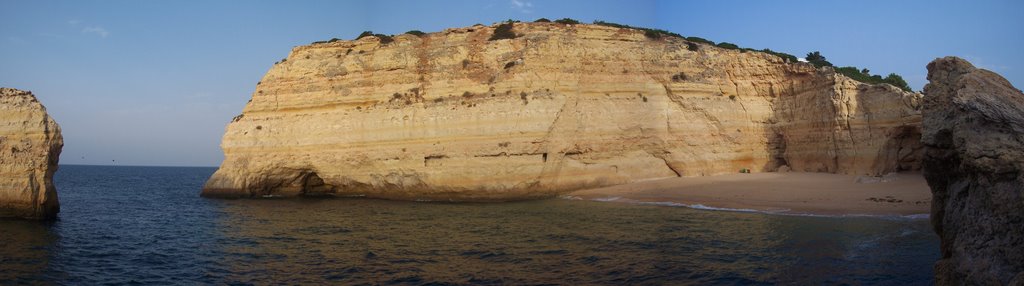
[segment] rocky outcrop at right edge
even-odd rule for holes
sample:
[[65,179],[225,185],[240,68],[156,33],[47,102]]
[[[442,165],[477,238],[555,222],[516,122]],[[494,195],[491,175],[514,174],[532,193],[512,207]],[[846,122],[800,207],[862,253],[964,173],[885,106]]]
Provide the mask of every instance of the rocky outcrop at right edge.
[[945,57],[928,64],[929,82],[924,91],[922,143],[926,146],[922,164],[923,172],[933,192],[932,223],[941,240],[942,258],[935,265],[937,285],[1024,285],[1024,170],[1024,95],[1004,78],[992,72],[976,68],[965,60],[953,57]]

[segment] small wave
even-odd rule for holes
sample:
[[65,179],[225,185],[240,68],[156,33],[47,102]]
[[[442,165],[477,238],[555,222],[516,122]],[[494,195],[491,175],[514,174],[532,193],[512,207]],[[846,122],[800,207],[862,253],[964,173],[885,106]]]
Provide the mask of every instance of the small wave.
[[[736,212],[763,213],[777,213],[781,211],[775,210],[770,211],[764,210],[744,209],[734,208],[730,208],[714,207],[708,206],[701,204],[687,204],[675,202],[638,202],[639,204],[648,205],[668,206],[677,207],[684,207],[701,210],[724,211]],[[788,210],[782,210],[787,212]]]
[[768,211],[762,211],[751,209],[741,209],[727,208],[711,207],[700,204],[689,205],[690,208],[708,210],[728,211],[739,212],[759,212],[772,213]]
[[[688,204],[676,202],[657,202],[639,201],[628,199],[624,199],[621,197],[607,197],[603,198],[593,198],[592,201],[607,202],[623,202],[644,205],[649,205],[675,207],[683,207],[700,210],[721,211],[752,213],[758,213],[780,215],[814,217],[841,218],[853,218],[860,217],[890,219],[905,219],[909,220],[928,219],[930,214],[891,215],[883,214],[822,214],[800,213],[794,212],[790,209],[776,209],[762,210],[739,208],[729,208],[708,206],[701,204]],[[584,200],[580,197],[566,195],[559,198],[570,200]]]
[[906,237],[913,234],[917,233],[917,231],[908,228],[904,228],[903,230],[902,228],[898,236],[901,237]]
[[567,195],[562,195],[564,196],[559,196],[559,198],[569,200],[583,200],[583,198],[577,196]]
[[696,205],[690,205],[690,208],[698,209],[717,210],[733,211],[744,212],[766,212],[764,211],[760,211],[755,209],[743,208],[738,208],[716,207],[712,207],[704,205],[698,204],[694,204]]
[[616,201],[621,199],[621,197],[608,197],[604,198],[595,198],[591,200],[605,202]]
[[893,220],[906,220],[929,219],[929,214],[894,215],[890,214],[820,214],[798,213],[782,212],[784,213],[774,213],[776,214],[794,216],[814,217],[837,218],[875,218]]
[[666,206],[677,207],[690,207],[690,205],[674,202],[638,202],[639,204],[648,205]]
[[856,243],[850,248],[847,251],[843,256],[844,260],[851,261],[856,259],[862,256],[862,253],[866,252],[871,249],[878,247],[880,241],[886,238],[885,236],[874,236],[863,240]]
[[930,218],[930,214],[924,213],[926,214],[917,214],[905,215],[901,216],[902,218],[911,219],[928,219]]

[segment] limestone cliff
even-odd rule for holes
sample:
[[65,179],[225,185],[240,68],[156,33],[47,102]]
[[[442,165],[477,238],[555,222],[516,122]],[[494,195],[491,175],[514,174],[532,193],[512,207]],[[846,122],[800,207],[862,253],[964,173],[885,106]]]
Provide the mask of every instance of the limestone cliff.
[[926,86],[923,107],[923,142],[926,148],[922,164],[924,174],[933,192],[931,222],[941,239],[942,259],[936,263],[936,283],[942,285],[1024,285],[1024,94],[999,75],[989,71],[976,68],[966,61],[952,56],[935,60],[928,65],[930,83]]
[[0,88],[0,217],[18,217],[36,219],[54,218],[59,211],[58,198],[52,181],[53,175],[57,168],[58,160],[63,144],[59,126],[46,112],[45,108],[30,92],[7,88]]
[[436,200],[502,200],[547,197],[579,188],[617,184],[655,178],[735,173],[742,169],[770,172],[786,164],[792,170],[872,175],[919,168],[919,94],[905,92],[888,85],[868,85],[808,64],[790,63],[769,54],[721,49],[676,38],[648,39],[642,31],[591,25],[567,25],[555,23],[516,23],[517,38],[489,41],[495,27],[478,26],[451,29],[421,36],[399,35],[387,44],[374,37],[296,47],[265,74],[245,108],[228,126],[222,144],[226,159],[204,188],[204,196],[233,197],[314,194]]

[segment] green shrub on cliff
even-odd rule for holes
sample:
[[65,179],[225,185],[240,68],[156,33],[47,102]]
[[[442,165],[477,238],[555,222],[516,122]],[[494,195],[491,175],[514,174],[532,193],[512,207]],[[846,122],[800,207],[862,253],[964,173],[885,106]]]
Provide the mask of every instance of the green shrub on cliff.
[[426,34],[425,33],[421,31],[417,30],[411,30],[404,33],[407,34],[414,35],[420,37],[421,37]]
[[907,82],[899,75],[894,73],[890,73],[887,77],[883,79],[884,82],[892,85],[902,89],[909,92],[913,92],[912,91]]
[[644,36],[650,39],[661,39],[664,35],[655,31],[649,30],[644,30]]
[[355,38],[355,40],[358,40],[365,37],[374,35],[372,31],[364,31]]
[[716,45],[717,46],[721,48],[734,50],[739,49],[740,49],[740,47],[734,44],[726,42],[722,42]]
[[364,31],[354,40],[358,40],[364,38],[364,37],[373,36],[377,37],[382,45],[385,45],[390,43],[394,41],[394,40],[391,36],[382,34],[375,34],[371,31]]
[[687,48],[690,51],[698,51],[700,46],[693,42],[686,42]]
[[598,25],[619,28],[632,29],[639,30],[643,31],[646,37],[652,39],[659,39],[665,36],[671,36],[679,38],[683,38],[682,36],[676,33],[670,32],[665,30],[639,27],[621,24],[603,21],[599,20],[595,20],[592,24]]
[[858,81],[871,84],[876,84],[887,83],[906,91],[912,92],[912,90],[907,83],[901,76],[891,72],[887,77],[883,78],[879,75],[871,75],[867,69],[858,70],[858,67],[848,66],[846,67],[833,68],[836,72],[844,75]]
[[556,20],[553,22],[564,24],[580,24],[580,22],[574,19],[568,18],[564,18]]
[[884,78],[879,75],[871,75],[869,70],[865,68],[863,69],[853,66],[835,67],[829,62],[825,58],[820,52],[817,51],[808,53],[806,60],[817,67],[828,66],[833,66],[834,72],[841,74],[858,81],[870,84],[876,84],[887,83],[906,91],[912,92],[912,90],[907,83],[901,76],[894,73],[891,73]]
[[686,40],[690,42],[701,43],[710,45],[714,45],[716,44],[712,41],[710,41],[700,37],[696,37],[692,36],[690,37],[685,37],[685,41]]
[[535,22],[540,23],[542,22],[547,23],[552,22],[548,19],[544,18],[540,18],[534,21]]
[[869,74],[864,73],[856,67],[850,66],[844,67],[835,67],[834,70],[838,73],[845,75],[855,80],[867,83],[878,83],[883,81],[882,77],[877,75],[873,76]]
[[378,34],[373,35],[376,36],[379,40],[382,45],[385,45],[390,43],[394,41],[393,37],[389,36],[390,35]]
[[798,58],[796,56],[789,54],[780,52],[776,52],[770,49],[767,48],[760,51],[762,52],[774,55],[779,57],[785,60],[790,63],[794,63],[798,62]]
[[512,39],[516,38],[516,34],[514,33],[513,28],[514,27],[513,22],[507,22],[497,26],[492,35],[488,40],[489,41],[499,40],[504,39]]
[[342,40],[337,38],[333,38],[327,41],[318,41],[311,43],[314,44],[331,43],[339,41],[341,41]]
[[816,67],[833,66],[833,64],[827,61],[825,57],[818,51],[814,51],[807,54],[805,58],[807,61]]

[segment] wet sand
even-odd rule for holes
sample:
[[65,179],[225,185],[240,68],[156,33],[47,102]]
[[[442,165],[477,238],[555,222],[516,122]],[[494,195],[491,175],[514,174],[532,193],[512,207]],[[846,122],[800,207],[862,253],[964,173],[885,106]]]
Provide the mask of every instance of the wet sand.
[[913,215],[928,214],[930,210],[931,192],[921,173],[909,173],[891,174],[884,177],[865,177],[820,173],[753,173],[698,177],[671,178],[638,182],[622,185],[578,191],[569,194],[568,198],[577,199],[635,203],[649,203],[683,205],[699,208],[725,209],[790,214],[843,215]]

